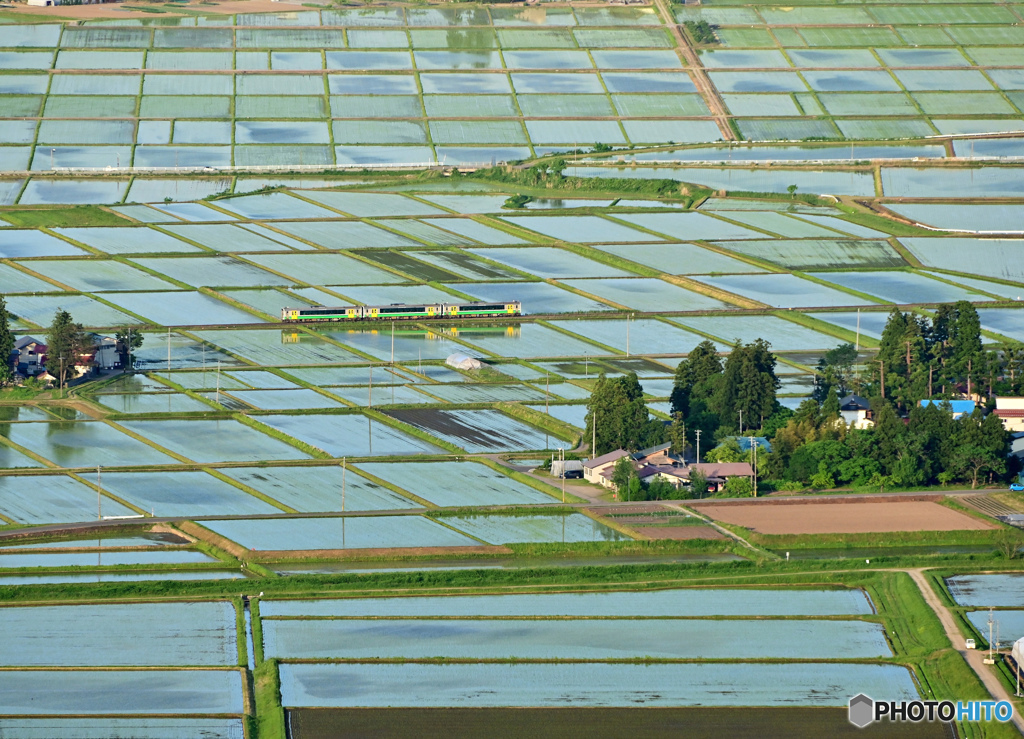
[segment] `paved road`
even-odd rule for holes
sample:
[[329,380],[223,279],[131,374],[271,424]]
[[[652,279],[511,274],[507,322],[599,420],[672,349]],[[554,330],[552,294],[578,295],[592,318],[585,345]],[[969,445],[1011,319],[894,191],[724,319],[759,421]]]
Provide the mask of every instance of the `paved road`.
[[944,605],[935,593],[921,569],[906,570],[918,586],[929,607],[935,612],[953,646],[977,675],[993,698],[997,700],[1007,701],[1015,705],[1013,721],[1018,730],[1024,735],[1024,717],[1018,709],[1019,705],[1014,703],[1014,698],[997,676],[994,667],[983,663],[986,654],[985,650],[968,650],[964,648],[964,638],[951,611]]

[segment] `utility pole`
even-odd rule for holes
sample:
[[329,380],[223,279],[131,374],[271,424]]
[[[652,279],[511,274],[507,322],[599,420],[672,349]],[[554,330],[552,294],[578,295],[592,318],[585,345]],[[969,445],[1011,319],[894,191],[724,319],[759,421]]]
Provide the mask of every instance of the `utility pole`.
[[98,515],[97,520],[102,520],[102,490],[101,467],[97,465],[97,493]]
[[882,399],[885,399],[884,369],[884,360],[878,360],[880,364],[880,371],[881,391],[881,395]]
[[565,501],[565,478],[564,455],[564,448],[560,447],[560,455],[562,464],[561,469],[562,502],[564,505]]
[[545,414],[549,414],[549,373],[545,373]]
[[933,366],[929,365],[928,394],[930,398],[932,395]]
[[994,644],[993,639],[993,626],[994,622],[993,617],[993,609],[991,606],[988,620],[989,632],[989,657],[986,664],[994,664],[993,649]]
[[368,400],[368,407],[372,408],[372,365],[370,365],[369,370]]
[[698,428],[695,433],[696,433],[696,463],[700,463],[700,439],[702,431]]
[[859,351],[860,321],[861,323],[861,312],[858,307],[857,314],[857,325],[856,336],[855,351]]
[[219,360],[218,362],[216,376],[216,403],[220,405],[220,374],[221,364]]
[[742,409],[738,409],[739,417],[739,431],[742,436],[743,430],[743,424],[742,419],[743,413]]
[[344,512],[345,510],[346,484],[346,458],[343,457],[342,463],[343,477],[343,483],[341,505],[341,511]]
[[592,415],[592,439],[591,454],[591,458],[595,458],[597,456],[596,449],[596,407]]
[[391,364],[393,367],[395,362],[394,351],[394,327],[395,325],[393,320],[391,326]]
[[167,340],[167,368],[169,372],[171,369],[171,331],[172,330],[168,329]]
[[752,493],[753,497],[757,497],[757,476],[756,461],[757,445],[755,441],[755,437],[751,435],[749,438],[751,447],[752,463],[752,470],[753,484]]

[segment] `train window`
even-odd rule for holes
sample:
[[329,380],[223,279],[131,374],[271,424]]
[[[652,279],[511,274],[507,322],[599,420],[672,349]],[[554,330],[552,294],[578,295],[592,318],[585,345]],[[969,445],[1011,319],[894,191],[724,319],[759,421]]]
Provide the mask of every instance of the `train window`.
[[378,313],[382,315],[397,314],[412,313],[416,312],[421,313],[425,312],[425,306],[411,306],[403,305],[398,307],[380,308]]

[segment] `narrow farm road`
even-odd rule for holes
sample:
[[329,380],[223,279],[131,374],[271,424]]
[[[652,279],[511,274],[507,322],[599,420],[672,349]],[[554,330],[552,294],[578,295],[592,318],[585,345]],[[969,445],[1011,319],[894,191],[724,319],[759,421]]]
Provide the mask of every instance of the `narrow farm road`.
[[720,130],[723,140],[731,141],[737,138],[728,121],[728,113],[723,101],[703,66],[698,54],[680,28],[669,3],[664,0],[656,0],[655,5],[676,41],[678,51],[682,53],[689,67],[689,71],[698,91],[706,103]]
[[964,639],[950,610],[940,601],[923,573],[923,568],[906,570],[919,588],[926,602],[939,618],[945,631],[953,646],[978,676],[993,698],[1002,701],[1007,701],[1015,705],[1013,721],[1018,730],[1024,735],[1024,718],[1018,709],[1018,704],[1014,704],[1014,698],[1000,681],[992,668],[983,663],[985,650],[968,650],[963,647]]
[[[565,483],[565,491],[569,494],[573,495],[582,500],[592,503],[606,503],[600,498],[608,493],[604,490],[588,484],[580,483],[567,479]],[[512,469],[553,487],[559,487],[560,481],[549,476],[542,476],[530,471],[517,468],[504,459],[498,454],[494,453],[478,455],[484,457],[499,465]]]

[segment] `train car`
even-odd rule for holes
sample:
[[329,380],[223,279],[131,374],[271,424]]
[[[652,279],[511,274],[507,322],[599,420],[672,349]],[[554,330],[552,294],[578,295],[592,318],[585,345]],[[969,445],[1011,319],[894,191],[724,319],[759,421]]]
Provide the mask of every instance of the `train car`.
[[342,307],[326,307],[316,308],[312,307],[302,308],[282,308],[282,322],[309,322],[359,320],[362,316],[362,306],[346,306]]
[[498,303],[475,302],[464,304],[445,304],[445,316],[453,318],[489,317],[500,316],[517,316],[521,314],[521,304],[517,301]]
[[444,303],[419,305],[397,304],[382,306],[347,306],[335,307],[283,308],[281,316],[283,322],[342,322],[366,320],[394,320],[455,319],[519,316],[522,309],[519,301],[493,303],[478,301],[464,304],[448,304]]

